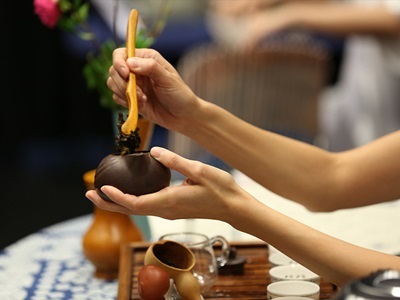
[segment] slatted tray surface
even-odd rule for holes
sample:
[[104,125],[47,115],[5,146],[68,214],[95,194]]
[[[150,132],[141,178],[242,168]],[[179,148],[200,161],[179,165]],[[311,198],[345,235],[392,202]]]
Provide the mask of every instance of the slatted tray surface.
[[[245,257],[247,260],[244,267],[244,275],[219,275],[218,280],[211,290],[203,294],[204,299],[267,299],[266,290],[266,286],[270,283],[269,270],[272,267],[268,261],[268,248],[266,243],[231,243],[231,246],[236,247],[237,255]],[[121,252],[119,279],[118,300],[128,300],[141,299],[138,294],[138,289],[137,274],[143,265],[144,255],[149,245],[148,243],[134,243],[123,246]],[[320,299],[333,299],[337,291],[334,285],[322,279],[320,285]]]

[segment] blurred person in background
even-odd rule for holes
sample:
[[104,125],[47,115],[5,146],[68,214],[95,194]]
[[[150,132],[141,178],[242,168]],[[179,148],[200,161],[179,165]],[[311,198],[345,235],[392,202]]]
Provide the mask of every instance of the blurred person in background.
[[[328,149],[334,151],[347,150],[364,144],[400,128],[400,0],[350,0],[346,1],[306,0],[293,1],[289,0],[255,0],[251,1],[239,0],[210,0],[210,8],[212,15],[210,23],[213,32],[239,49],[251,51],[277,33],[293,30],[321,33],[345,38],[344,51],[337,82],[332,86],[327,87],[320,99],[320,128]],[[232,34],[224,34],[230,26]],[[232,30],[232,26],[236,26],[238,30]]]

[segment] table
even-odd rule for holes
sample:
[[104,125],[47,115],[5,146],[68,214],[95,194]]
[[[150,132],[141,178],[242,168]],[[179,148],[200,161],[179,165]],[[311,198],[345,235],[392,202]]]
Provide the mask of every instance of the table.
[[[85,215],[45,228],[22,239],[6,248],[0,255],[0,299],[5,300],[20,299],[40,300],[51,299],[101,300],[116,299],[118,284],[117,280],[111,281],[99,280],[92,276],[94,268],[83,256],[81,243],[83,235],[91,223],[92,215]],[[364,247],[392,254],[398,254],[400,250],[400,232],[396,229],[400,228],[400,201],[396,201],[374,205],[369,207],[345,210],[329,213],[313,213],[308,211],[302,206],[287,200],[272,193],[235,170],[233,174],[238,183],[263,203],[304,223],[331,235]],[[236,230],[229,225],[222,222],[211,220],[176,220],[172,221],[154,217],[149,217],[153,240],[166,233],[188,230],[212,235],[221,234],[231,241],[258,241],[254,237]]]
[[83,216],[51,226],[24,238],[4,250],[0,256],[0,300],[20,300],[24,299],[41,300],[49,299],[56,300],[72,299],[81,300],[87,299],[100,300],[114,300],[118,289],[117,281],[108,281],[96,279],[92,275],[95,268],[83,256],[81,243],[83,234],[91,222],[91,216]]

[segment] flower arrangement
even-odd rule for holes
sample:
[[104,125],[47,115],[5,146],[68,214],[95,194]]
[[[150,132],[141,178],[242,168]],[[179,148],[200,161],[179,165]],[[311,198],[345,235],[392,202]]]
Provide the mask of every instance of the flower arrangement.
[[[77,35],[80,39],[92,42],[94,50],[87,53],[87,62],[83,69],[83,74],[86,80],[88,88],[97,91],[100,97],[100,104],[104,107],[112,109],[118,108],[116,103],[112,99],[112,93],[107,87],[106,82],[109,68],[112,64],[112,53],[115,48],[125,46],[119,40],[115,31],[115,24],[113,30],[113,38],[101,43],[91,29],[87,21],[89,16],[91,6],[88,0],[33,0],[34,12],[45,26],[51,29],[59,28],[64,31]],[[168,0],[163,0],[158,10],[156,21],[149,26],[142,20],[145,26],[138,31],[136,38],[136,48],[143,48],[150,47],[158,35],[164,28],[169,12]],[[117,15],[119,0],[109,0],[114,2],[114,13],[113,17],[115,22]]]

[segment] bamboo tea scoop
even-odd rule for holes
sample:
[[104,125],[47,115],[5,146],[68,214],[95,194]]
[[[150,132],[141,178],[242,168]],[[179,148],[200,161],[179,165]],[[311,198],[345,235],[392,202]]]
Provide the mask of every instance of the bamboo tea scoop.
[[[126,95],[128,104],[128,114],[127,118],[121,127],[121,131],[124,135],[128,136],[136,130],[138,122],[139,115],[138,114],[138,108],[136,86],[136,78],[135,74],[131,72],[129,78],[126,91]],[[126,50],[128,58],[135,56],[136,36],[137,27],[138,19],[138,12],[136,9],[132,9],[129,16],[127,28],[126,41]]]

